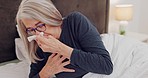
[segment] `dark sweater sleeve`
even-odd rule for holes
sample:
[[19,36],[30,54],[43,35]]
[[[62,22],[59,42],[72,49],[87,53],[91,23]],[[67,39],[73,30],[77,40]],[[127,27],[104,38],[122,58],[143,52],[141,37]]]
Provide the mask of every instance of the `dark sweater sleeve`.
[[70,61],[71,59],[71,64],[78,66],[88,72],[91,72],[100,74],[104,74],[108,75],[112,73],[113,69],[113,65],[109,54],[107,50],[106,50],[102,41],[99,33],[95,27],[93,25],[85,16],[80,13],[76,12],[76,13],[71,14],[71,18],[73,18],[75,22],[74,32],[76,33],[75,37],[76,36],[79,43],[81,47],[81,51],[80,49],[74,49],[71,56]]
[[40,78],[39,73],[38,66],[34,63],[32,63],[31,66],[30,75],[29,73],[29,78]]
[[30,67],[31,69],[30,68],[29,78],[40,78],[39,75],[39,73],[45,64],[47,62],[45,60],[47,59],[45,58],[44,57],[42,50],[39,48],[37,50],[37,54],[40,59],[43,59],[40,61],[35,61],[38,63],[31,63]]

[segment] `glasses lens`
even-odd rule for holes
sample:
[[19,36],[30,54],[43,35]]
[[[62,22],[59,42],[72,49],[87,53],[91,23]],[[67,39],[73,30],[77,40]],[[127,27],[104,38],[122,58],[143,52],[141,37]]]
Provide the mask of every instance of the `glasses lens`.
[[28,29],[26,30],[28,35],[31,36],[31,35],[35,35],[35,30],[30,28],[31,29]]
[[42,32],[46,30],[46,28],[45,24],[41,24],[37,26],[36,30],[40,32]]

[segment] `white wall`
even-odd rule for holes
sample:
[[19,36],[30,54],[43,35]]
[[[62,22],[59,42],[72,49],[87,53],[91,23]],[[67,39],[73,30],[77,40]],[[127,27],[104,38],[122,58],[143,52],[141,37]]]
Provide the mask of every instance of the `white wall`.
[[139,24],[140,32],[145,33],[147,33],[148,35],[148,0],[140,0],[142,1],[138,1],[140,2],[140,7],[141,5],[140,9],[139,13],[140,11],[140,16],[139,14],[140,17],[139,23],[140,22]]
[[127,28],[127,31],[130,31],[143,33],[148,34],[148,20],[147,22],[148,18],[148,9],[147,11],[148,3],[147,5],[148,1],[148,0],[110,0],[111,5],[110,8],[110,13],[109,28],[109,32],[118,32],[119,24],[119,22],[115,20],[114,15],[115,17],[114,12],[116,3],[117,4],[132,4],[134,5],[133,9],[134,7],[134,11],[133,20],[129,22],[129,24]]

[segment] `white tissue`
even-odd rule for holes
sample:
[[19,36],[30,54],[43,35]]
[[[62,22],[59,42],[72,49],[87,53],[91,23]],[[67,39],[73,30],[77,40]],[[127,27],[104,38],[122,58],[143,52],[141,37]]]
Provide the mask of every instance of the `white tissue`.
[[[27,37],[28,41],[30,42],[36,39],[36,35],[31,36]],[[42,31],[39,35],[43,36],[44,33]]]

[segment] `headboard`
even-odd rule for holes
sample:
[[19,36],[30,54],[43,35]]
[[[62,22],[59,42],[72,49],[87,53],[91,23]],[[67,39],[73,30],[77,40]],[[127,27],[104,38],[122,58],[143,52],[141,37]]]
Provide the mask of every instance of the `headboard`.
[[109,0],[52,0],[55,5],[62,15],[65,16],[71,12],[76,11],[78,11],[85,15],[96,27],[100,33],[107,33],[108,29],[108,20],[109,14],[108,16],[109,12]]
[[15,25],[16,25],[15,21],[15,17],[18,9],[19,3],[20,5],[21,0],[0,0],[0,62],[2,62],[11,60],[16,59],[15,48],[15,43],[14,41],[16,37],[19,37],[17,33]]

